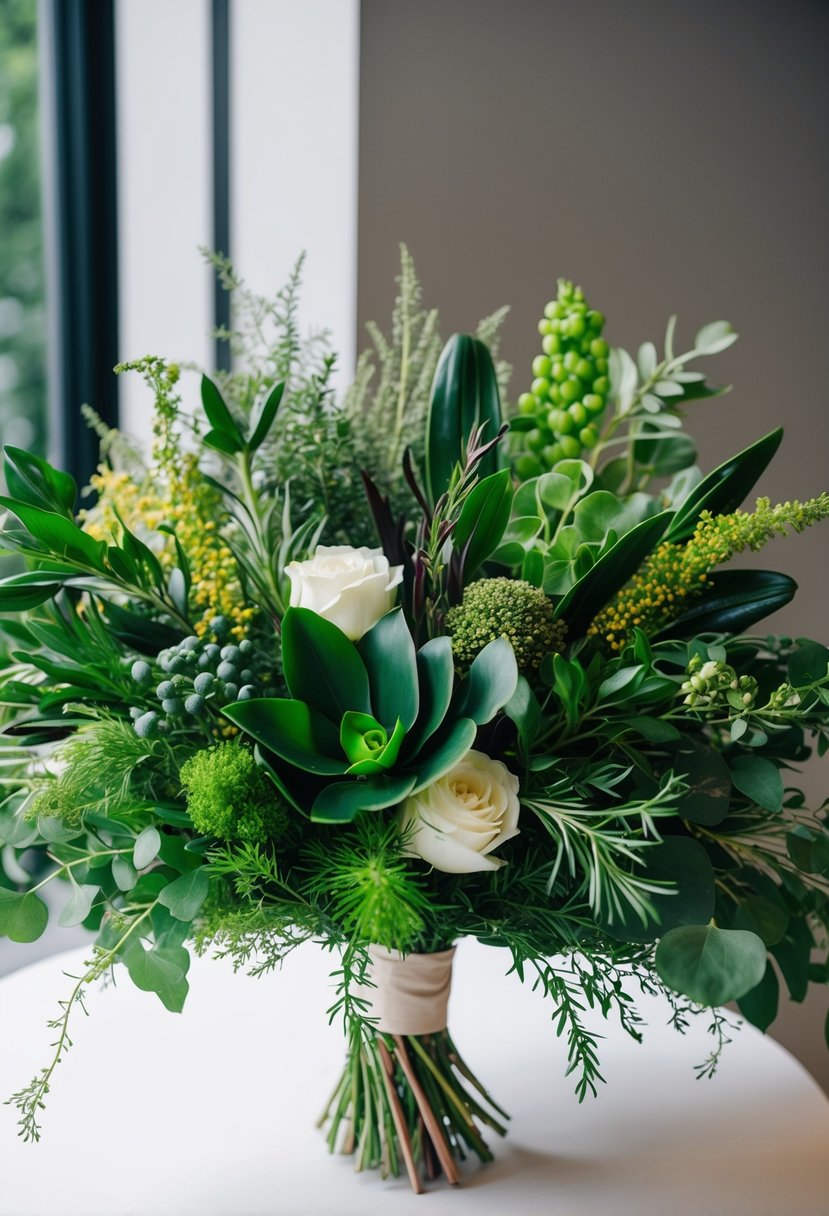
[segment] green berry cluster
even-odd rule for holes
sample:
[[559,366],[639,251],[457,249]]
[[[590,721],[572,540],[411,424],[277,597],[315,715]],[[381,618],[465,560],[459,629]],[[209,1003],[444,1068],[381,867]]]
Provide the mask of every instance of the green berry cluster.
[[240,840],[255,844],[281,836],[287,827],[289,812],[273,784],[256,762],[250,749],[235,739],[196,752],[182,767],[180,776],[186,794],[188,811],[195,829],[200,835],[216,837],[223,840]]
[[733,667],[720,660],[703,661],[699,655],[695,655],[688,664],[686,680],[682,683],[680,691],[683,696],[683,703],[692,708],[711,710],[728,707],[741,713],[754,707],[758,689],[758,681],[752,676],[744,675],[738,677]]
[[246,639],[236,643],[224,640],[230,635],[231,622],[221,615],[210,622],[210,633],[215,640],[190,635],[174,646],[159,652],[154,665],[143,659],[136,660],[131,667],[132,680],[160,703],[157,709],[133,707],[130,711],[136,733],[145,738],[167,733],[176,722],[199,717],[206,711],[209,701],[220,707],[236,701],[249,699],[257,694],[253,666],[253,644]]
[[486,644],[504,635],[511,643],[519,669],[525,672],[534,672],[547,654],[561,651],[565,642],[566,628],[563,622],[554,619],[551,601],[542,590],[523,580],[497,577],[475,581],[465,589],[462,602],[448,611],[445,624],[451,637],[455,664],[462,670],[466,669]]
[[602,313],[588,308],[582,289],[560,278],[556,300],[547,303],[539,327],[543,353],[533,360],[531,389],[518,398],[518,418],[513,421],[513,462],[516,475],[524,481],[551,468],[561,459],[579,457],[583,450],[594,448],[599,439],[598,419],[605,409],[610,388],[608,373],[609,346],[601,335],[606,321]]

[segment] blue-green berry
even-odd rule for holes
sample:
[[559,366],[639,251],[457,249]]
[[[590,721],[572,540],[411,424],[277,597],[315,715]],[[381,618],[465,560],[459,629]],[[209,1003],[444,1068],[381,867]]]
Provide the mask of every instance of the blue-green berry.
[[251,699],[255,696],[256,691],[253,685],[249,684],[245,684],[239,691],[238,696],[238,701],[243,701]]
[[164,680],[156,687],[156,695],[160,701],[175,695],[175,685],[173,681],[169,680]]
[[206,705],[203,697],[195,693],[190,695],[185,699],[184,704],[185,711],[189,714],[193,715],[197,715],[201,713]]
[[230,623],[227,617],[220,615],[211,619],[209,626],[211,631],[218,637],[225,636],[229,631],[230,627]]
[[243,684],[251,684],[254,680],[254,672],[250,668],[246,668],[241,671],[240,676]]
[[216,670],[216,675],[222,680],[235,680],[238,675],[238,669],[234,664],[224,659],[218,666]]
[[159,717],[157,713],[153,711],[148,711],[140,716],[134,723],[134,728],[137,735],[142,738],[149,738],[157,731],[159,723]]
[[149,663],[143,660],[137,660],[132,664],[131,671],[132,678],[139,684],[146,684],[152,679],[152,669]]
[[200,645],[200,639],[195,635],[190,635],[185,637],[180,644],[180,648],[185,651],[192,651],[197,649]]
[[252,653],[254,648],[252,642],[248,639],[244,639],[239,644],[240,652],[244,655]]
[[174,716],[179,715],[182,711],[183,705],[182,700],[178,697],[173,696],[164,699],[162,702],[162,708],[167,715]]
[[214,678],[212,674],[207,672],[202,672],[195,677],[193,684],[194,691],[202,697],[208,695],[214,687]]
[[239,647],[235,645],[226,645],[221,648],[220,654],[222,659],[230,662],[237,663],[242,655]]

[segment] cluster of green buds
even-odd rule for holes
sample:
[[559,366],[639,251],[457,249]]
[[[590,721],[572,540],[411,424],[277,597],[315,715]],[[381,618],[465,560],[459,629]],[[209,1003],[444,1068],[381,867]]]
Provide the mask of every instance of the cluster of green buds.
[[559,279],[557,299],[546,305],[539,327],[543,353],[533,360],[531,389],[518,398],[518,416],[512,422],[515,473],[522,481],[540,474],[562,459],[579,457],[583,450],[595,447],[599,439],[598,419],[605,409],[610,389],[608,374],[609,346],[602,336],[605,320],[603,313],[588,308],[582,289],[567,280]]
[[190,635],[174,646],[161,651],[154,664],[142,659],[136,660],[131,667],[131,677],[140,688],[150,691],[159,704],[157,709],[133,707],[130,711],[136,733],[141,737],[168,733],[175,723],[199,717],[206,711],[209,702],[222,706],[258,695],[252,665],[254,646],[247,638],[238,642],[224,641],[229,635],[231,623],[222,615],[210,621],[210,633],[215,640]]
[[683,703],[692,708],[708,710],[729,707],[739,713],[744,713],[754,707],[758,689],[758,681],[752,676],[744,675],[738,676],[734,668],[722,660],[704,660],[698,655],[694,655],[687,666],[687,678],[681,686],[680,692],[683,696]]
[[777,712],[796,707],[800,704],[801,698],[797,690],[788,682],[784,682],[775,690],[770,694],[768,705],[768,709],[772,711]]

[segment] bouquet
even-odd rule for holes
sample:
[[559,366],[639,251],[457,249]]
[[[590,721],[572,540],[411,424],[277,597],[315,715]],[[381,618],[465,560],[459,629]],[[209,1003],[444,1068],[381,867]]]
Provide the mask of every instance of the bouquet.
[[635,356],[607,345],[604,316],[567,280],[544,310],[529,389],[505,406],[509,369],[498,357],[499,313],[443,346],[405,249],[391,334],[376,327],[345,400],[334,400],[326,335],[301,338],[296,318],[300,268],[274,301],[255,296],[224,261],[216,266],[233,298],[232,372],[202,377],[200,406],[183,402],[179,367],[149,357],[116,370],[143,375],[154,405],[150,456],[85,410],[101,438],[102,461],[81,511],[73,479],[30,452],[6,447],[3,546],[18,562],[0,583],[3,638],[0,933],[32,942],[48,923],[44,890],[63,891],[58,921],[97,933],[84,970],[58,1009],[51,1060],[13,1100],[24,1138],[39,1137],[38,1117],[70,1039],[71,1014],[114,966],[176,1013],[187,998],[190,951],[213,953],[259,975],[311,940],[336,953],[333,1015],[344,1023],[347,1062],[321,1118],[330,1150],[353,1154],[356,1168],[457,1183],[465,1156],[490,1160],[489,1133],[504,1134],[507,1116],[467,1064],[446,1023],[453,949],[465,935],[507,950],[517,979],[532,983],[547,1001],[580,1100],[602,1082],[597,1042],[581,1016],[590,1004],[640,1039],[637,992],[664,992],[679,1032],[700,1012],[710,1018],[714,1046],[699,1075],[712,1075],[731,1028],[725,1002],[764,1031],[776,1017],[781,977],[793,1000],[829,979],[826,946],[829,845],[825,808],[808,809],[797,768],[829,739],[829,650],[822,643],[755,632],[759,621],[792,598],[796,584],[782,572],[729,566],[732,557],[828,516],[829,496],[742,506],[782,440],[774,430],[704,475],[683,421],[696,402],[719,394],[697,367],[737,339],[724,321],[703,326],[689,351],[677,353],[673,318],[661,349],[646,341]]

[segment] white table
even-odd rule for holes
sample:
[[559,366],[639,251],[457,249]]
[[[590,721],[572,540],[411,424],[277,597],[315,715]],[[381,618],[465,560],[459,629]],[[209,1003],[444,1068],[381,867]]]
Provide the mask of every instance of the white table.
[[[313,1123],[335,1080],[342,1056],[341,1033],[327,1024],[332,958],[313,947],[301,948],[278,974],[259,980],[233,975],[224,963],[194,960],[189,1001],[182,1016],[166,1013],[154,996],[136,991],[124,976],[117,988],[89,993],[89,1017],[74,1020],[75,1046],[56,1075],[39,1146],[15,1139],[16,1110],[0,1105],[0,1216],[370,1216],[374,1213],[427,1216],[514,1216],[825,1216],[829,1211],[829,1103],[801,1066],[774,1042],[747,1026],[734,1037],[714,1081],[696,1081],[691,1067],[708,1053],[703,1021],[684,1039],[664,1026],[666,1008],[657,1000],[644,1003],[651,1025],[641,1048],[609,1024],[602,1054],[607,1087],[579,1107],[564,1072],[565,1048],[555,1037],[542,999],[510,976],[505,953],[466,942],[458,950],[449,1020],[459,1047],[514,1119],[507,1140],[495,1138],[496,1164],[468,1171],[462,1189],[436,1184],[425,1197],[412,1196],[404,1179],[382,1182],[377,1175],[355,1175],[349,1159],[328,1156]],[[60,973],[78,971],[84,951],[73,950],[37,963],[0,981],[0,1098],[21,1087],[46,1060],[51,1036],[44,1023],[71,985]]]

